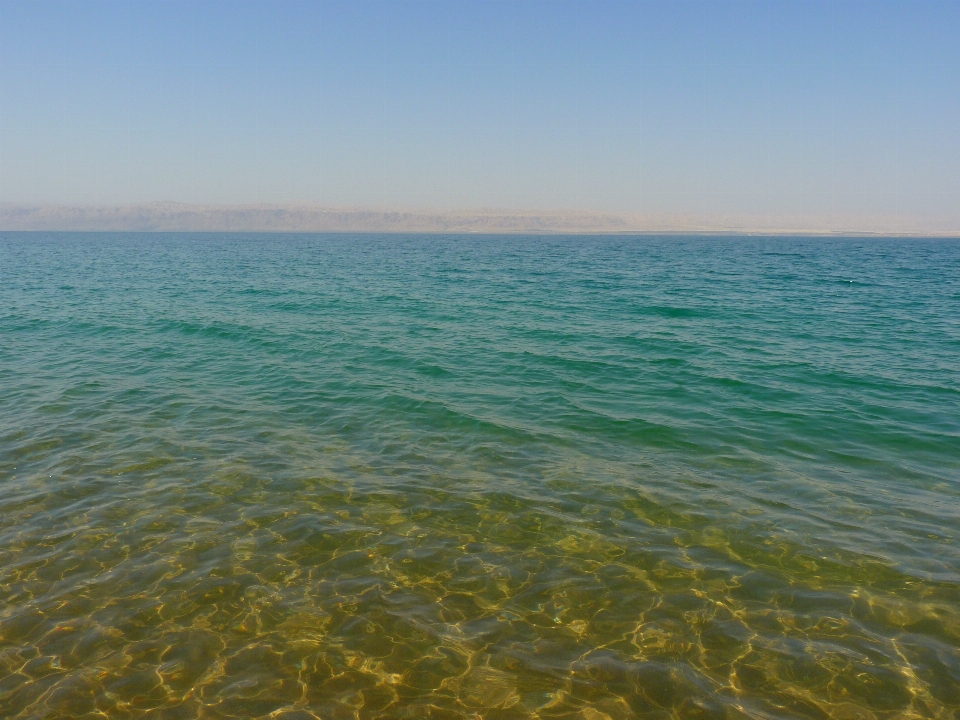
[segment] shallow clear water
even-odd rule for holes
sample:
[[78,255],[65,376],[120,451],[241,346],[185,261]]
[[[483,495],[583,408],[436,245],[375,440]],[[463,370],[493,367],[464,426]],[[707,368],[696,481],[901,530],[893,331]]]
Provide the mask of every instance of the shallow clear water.
[[956,718],[960,701],[960,241],[936,240],[599,237],[498,237],[0,233],[0,716],[30,718],[320,717],[325,718]]

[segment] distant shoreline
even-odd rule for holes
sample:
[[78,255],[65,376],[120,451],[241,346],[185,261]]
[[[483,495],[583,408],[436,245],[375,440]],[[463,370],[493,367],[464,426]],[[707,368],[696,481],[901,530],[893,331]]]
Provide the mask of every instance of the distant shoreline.
[[794,231],[790,230],[750,231],[639,230],[633,231],[494,231],[487,232],[471,231],[407,230],[401,231],[379,230],[148,230],[84,229],[80,230],[67,228],[27,230],[0,228],[0,234],[37,235],[53,233],[86,234],[191,235],[328,235],[347,236],[351,235],[394,236],[510,237],[664,237],[749,238],[872,239],[960,240],[960,233],[893,233],[845,231]]
[[160,202],[113,206],[79,206],[0,203],[0,231],[107,232],[227,232],[290,233],[296,232],[457,234],[686,235],[742,235],[903,237],[960,238],[960,228],[937,226],[912,218],[895,218],[703,217],[575,211],[537,211],[490,209],[470,210],[432,210],[332,208],[308,204],[204,205]]

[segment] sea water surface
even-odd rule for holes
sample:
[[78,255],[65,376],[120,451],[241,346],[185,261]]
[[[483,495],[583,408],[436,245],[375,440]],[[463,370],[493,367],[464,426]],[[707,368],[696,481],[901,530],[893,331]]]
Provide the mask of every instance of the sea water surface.
[[628,718],[960,718],[960,241],[856,238],[586,237],[0,233],[0,718],[437,718],[624,720]]

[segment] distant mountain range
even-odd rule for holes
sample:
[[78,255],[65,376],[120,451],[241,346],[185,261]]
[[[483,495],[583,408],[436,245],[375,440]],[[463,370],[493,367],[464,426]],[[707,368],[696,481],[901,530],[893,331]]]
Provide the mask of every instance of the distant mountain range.
[[308,204],[207,205],[168,202],[115,206],[77,206],[0,203],[0,230],[67,231],[346,232],[497,233],[631,233],[678,232],[682,233],[871,234],[892,235],[903,234],[960,236],[960,228],[906,218],[701,217],[607,213],[582,211],[446,210],[437,211],[348,208],[331,208]]

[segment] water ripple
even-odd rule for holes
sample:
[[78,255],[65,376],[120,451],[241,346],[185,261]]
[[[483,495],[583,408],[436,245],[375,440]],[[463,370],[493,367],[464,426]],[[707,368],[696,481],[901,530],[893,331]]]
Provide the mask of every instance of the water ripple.
[[644,718],[954,718],[960,707],[960,243],[881,239],[41,234],[0,233],[0,716],[15,718],[574,718],[581,720]]

